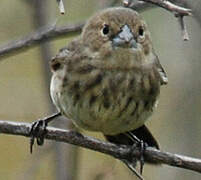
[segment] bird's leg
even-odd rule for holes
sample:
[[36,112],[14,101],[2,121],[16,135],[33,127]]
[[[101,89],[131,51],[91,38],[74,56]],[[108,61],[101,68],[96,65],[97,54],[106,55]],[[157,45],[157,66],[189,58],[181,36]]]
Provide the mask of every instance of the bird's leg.
[[135,142],[132,147],[132,149],[135,149],[136,148],[136,144],[137,142],[140,146],[140,173],[141,175],[143,171],[144,161],[144,153],[146,146],[146,145],[143,141],[138,138],[133,134],[131,132],[127,132],[126,135],[132,140],[134,141],[132,142]]
[[140,174],[142,174],[145,161],[144,158],[144,152],[146,147],[145,143],[141,140],[140,141]]
[[35,140],[36,137],[37,143],[39,145],[43,145],[44,141],[44,137],[46,133],[46,128],[49,122],[50,122],[56,118],[57,117],[61,115],[61,113],[59,112],[56,113],[42,119],[36,121],[32,123],[30,131],[30,153],[32,153],[33,147]]

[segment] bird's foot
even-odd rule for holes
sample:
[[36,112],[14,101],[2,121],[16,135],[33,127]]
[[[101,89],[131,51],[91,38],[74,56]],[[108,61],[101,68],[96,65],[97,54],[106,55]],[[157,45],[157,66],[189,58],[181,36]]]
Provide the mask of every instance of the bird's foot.
[[[140,159],[139,157],[140,165],[140,174],[142,174],[145,161],[144,158],[144,153],[146,149],[147,145],[146,143],[145,143],[133,134],[129,132],[128,131],[127,135],[132,141],[133,139],[133,144],[131,150],[132,153],[136,148],[140,148]],[[132,160],[135,161],[136,161],[136,159]]]
[[36,138],[36,140],[38,145],[40,145],[40,146],[44,144],[44,140],[46,133],[46,128],[49,122],[51,121],[58,116],[62,115],[61,114],[59,111],[58,113],[56,113],[41,120],[38,120],[32,123],[30,131],[30,152],[31,154],[33,150],[33,146]]
[[33,122],[31,126],[30,135],[30,152],[31,154],[33,150],[33,146],[36,138],[37,141],[38,146],[39,145],[43,145],[44,143],[44,137],[46,133],[46,129],[47,123],[43,120],[40,120]]
[[[142,174],[144,165],[145,164],[144,153],[146,149],[147,145],[148,144],[144,143],[141,139],[138,143],[138,145],[140,149],[140,156],[139,160],[140,164],[140,174]],[[131,147],[134,148],[136,148],[136,146]]]

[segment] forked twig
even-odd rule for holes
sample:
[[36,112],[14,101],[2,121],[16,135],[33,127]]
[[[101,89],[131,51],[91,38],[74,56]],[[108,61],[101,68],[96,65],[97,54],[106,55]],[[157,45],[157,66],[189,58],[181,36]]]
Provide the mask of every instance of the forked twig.
[[150,6],[150,4],[155,5],[159,7],[161,7],[173,13],[174,13],[175,17],[177,17],[178,18],[182,33],[183,40],[185,41],[189,40],[189,38],[186,26],[183,18],[185,17],[183,16],[191,16],[192,14],[192,10],[187,8],[186,8],[176,5],[169,1],[165,0],[138,0],[140,1],[132,0],[123,0],[123,3],[125,7],[130,7],[128,8],[136,9],[141,6],[142,9],[142,7],[146,8]]

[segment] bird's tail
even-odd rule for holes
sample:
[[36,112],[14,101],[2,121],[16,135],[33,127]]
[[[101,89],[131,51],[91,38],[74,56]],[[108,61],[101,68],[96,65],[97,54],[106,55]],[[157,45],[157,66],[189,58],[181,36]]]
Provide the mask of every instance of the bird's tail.
[[[144,124],[143,126],[139,127],[139,128],[128,132],[115,135],[104,135],[109,142],[117,144],[129,145],[133,146],[132,145],[136,144],[136,142],[131,136],[135,137],[140,140],[147,145],[151,147],[153,147],[160,150],[158,142],[156,140],[149,130]],[[147,157],[143,157],[145,158],[145,162],[153,164],[158,164],[158,163],[154,161],[147,158]]]
[[[115,135],[104,135],[109,142],[117,144],[130,145],[132,146],[133,145],[137,143],[137,140],[139,140],[146,144],[147,145],[153,147],[157,149],[159,149],[159,145],[156,140],[151,133],[148,128],[144,125],[136,129],[128,132]],[[134,162],[129,162],[125,161],[124,163],[133,171],[137,171],[135,169],[137,160],[133,161]],[[152,160],[145,156],[143,157],[145,162],[148,163],[156,165],[160,164]]]

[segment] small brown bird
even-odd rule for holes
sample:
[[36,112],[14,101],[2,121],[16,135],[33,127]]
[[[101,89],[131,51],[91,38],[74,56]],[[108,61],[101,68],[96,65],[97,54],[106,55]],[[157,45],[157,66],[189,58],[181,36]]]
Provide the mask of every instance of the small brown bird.
[[102,132],[108,141],[119,144],[133,145],[137,139],[152,147],[159,148],[158,144],[144,124],[151,115],[156,106],[160,90],[160,86],[167,83],[167,78],[165,73],[153,48],[149,32],[146,24],[142,19],[137,12],[127,8],[117,7],[119,8],[109,8],[98,13],[91,18],[85,26],[80,37],[71,42],[68,46],[62,49],[50,62],[51,68],[53,73],[50,90],[53,102],[61,113],[68,118],[77,126],[87,130]]

